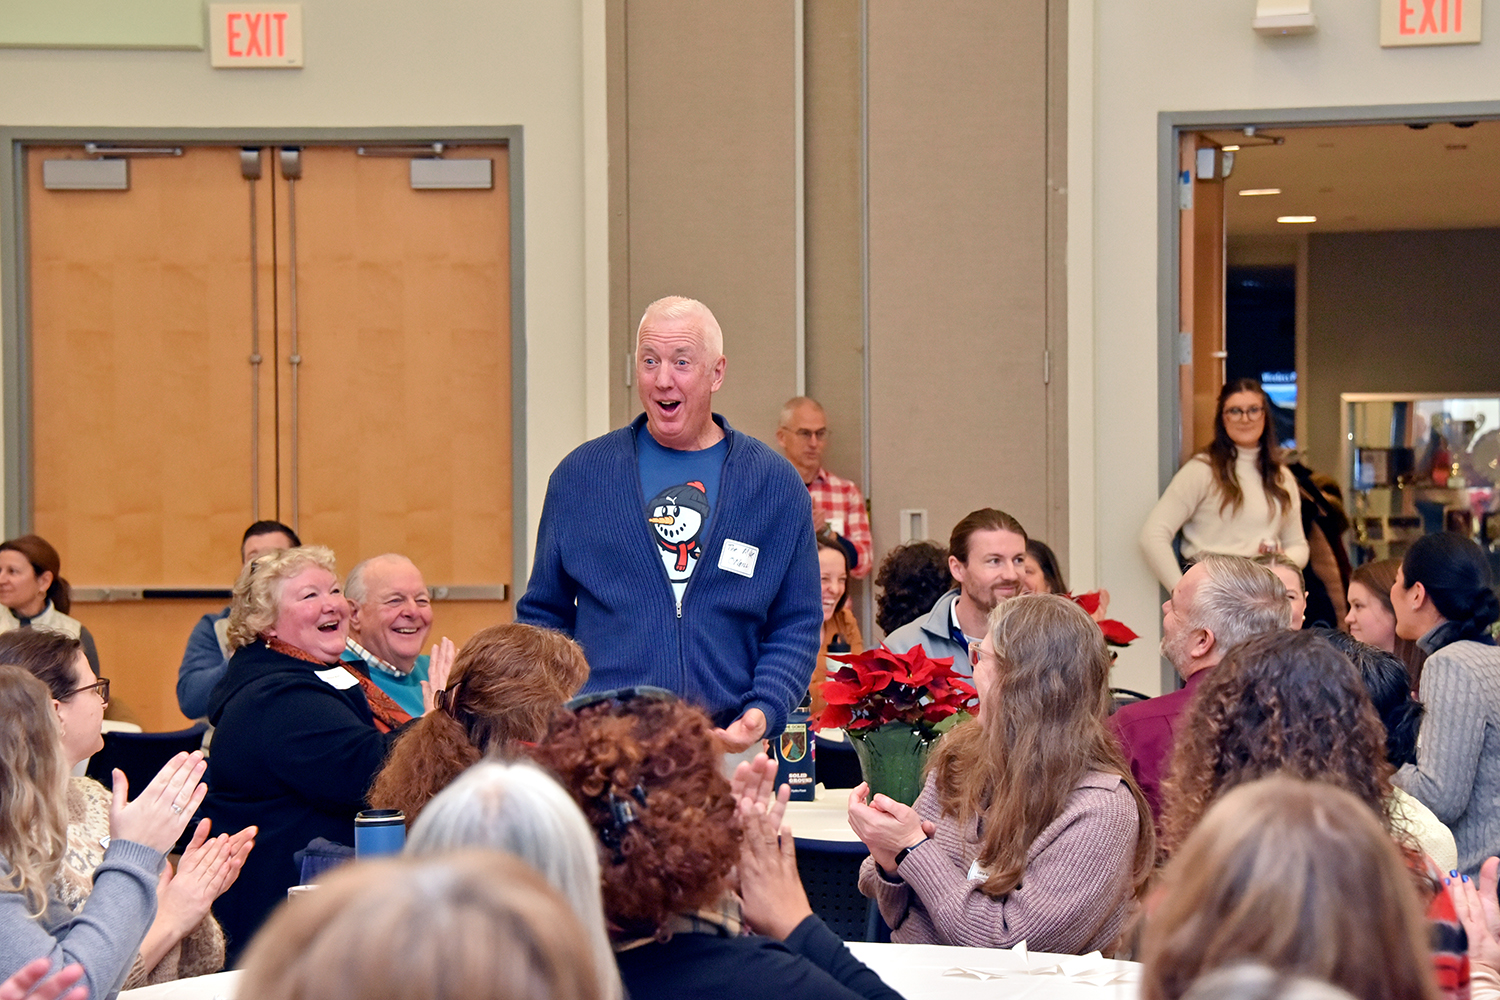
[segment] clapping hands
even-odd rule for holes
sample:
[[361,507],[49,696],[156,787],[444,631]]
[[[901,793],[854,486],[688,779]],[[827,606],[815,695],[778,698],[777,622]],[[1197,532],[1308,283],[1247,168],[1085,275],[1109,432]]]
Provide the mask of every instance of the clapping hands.
[[868,783],[862,783],[850,792],[848,804],[848,815],[851,828],[870,851],[872,857],[885,872],[893,874],[896,868],[895,855],[904,848],[912,846],[933,835],[936,828],[934,823],[922,819],[916,810],[883,794],[877,794],[870,800]]
[[30,962],[0,984],[0,1000],[87,1000],[89,993],[87,986],[73,986],[83,977],[84,968],[76,963],[65,967],[56,974],[45,980],[51,968],[51,961],[43,956]]
[[742,832],[739,876],[743,918],[752,931],[783,941],[812,911],[797,870],[793,835],[783,820],[791,789],[785,784],[772,796],[778,765],[762,753],[752,761],[740,763],[731,782]]
[[113,770],[113,799],[110,811],[110,839],[133,841],[165,854],[176,842],[205,796],[208,788],[200,782],[207,766],[202,752],[178,753],[164,766],[134,801],[128,801],[129,787],[125,774],[119,769]]
[[163,873],[160,891],[159,919],[168,920],[172,931],[180,938],[187,935],[206,917],[212,904],[236,879],[251,848],[258,828],[251,826],[233,835],[223,834],[209,839],[210,820],[204,819],[199,824],[174,873],[168,865]]
[[1443,881],[1449,886],[1457,914],[1465,930],[1469,943],[1469,955],[1471,963],[1484,965],[1493,970],[1500,970],[1500,901],[1497,897],[1497,885],[1500,881],[1500,858],[1490,857],[1482,865],[1477,879],[1471,879],[1454,872]]
[[446,689],[458,647],[446,635],[440,642],[433,645],[429,656],[428,679],[420,682],[424,715],[434,710],[436,693]]

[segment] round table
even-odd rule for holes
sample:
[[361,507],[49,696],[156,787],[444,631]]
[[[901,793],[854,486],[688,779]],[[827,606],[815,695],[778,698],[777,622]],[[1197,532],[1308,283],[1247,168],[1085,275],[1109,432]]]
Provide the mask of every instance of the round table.
[[786,821],[791,828],[798,845],[858,844],[859,840],[849,825],[847,803],[848,789],[827,790],[820,784],[815,786],[815,801],[792,801],[787,804]]

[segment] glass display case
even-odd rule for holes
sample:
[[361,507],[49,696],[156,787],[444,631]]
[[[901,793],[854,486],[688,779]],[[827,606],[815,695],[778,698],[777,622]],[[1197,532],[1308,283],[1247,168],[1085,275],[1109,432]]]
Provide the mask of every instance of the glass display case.
[[1342,393],[1343,483],[1353,526],[1350,556],[1354,564],[1403,555],[1410,542],[1426,533],[1457,531],[1476,539],[1490,552],[1493,563],[1500,548],[1500,520],[1497,484],[1500,480],[1500,394]]

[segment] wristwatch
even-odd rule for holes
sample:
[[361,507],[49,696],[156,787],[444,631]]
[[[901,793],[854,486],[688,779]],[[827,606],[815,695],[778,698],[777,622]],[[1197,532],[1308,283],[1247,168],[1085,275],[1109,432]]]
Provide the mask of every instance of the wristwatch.
[[911,846],[906,847],[897,852],[894,857],[894,864],[899,868],[900,863],[917,847],[926,842],[928,838],[924,838]]

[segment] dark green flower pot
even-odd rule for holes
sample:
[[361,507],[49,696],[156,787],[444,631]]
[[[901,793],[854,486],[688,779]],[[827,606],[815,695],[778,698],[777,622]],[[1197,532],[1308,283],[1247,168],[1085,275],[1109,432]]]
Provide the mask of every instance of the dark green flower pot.
[[890,723],[872,729],[848,730],[847,734],[859,761],[864,781],[868,783],[870,800],[879,792],[906,805],[913,805],[923,788],[923,774],[929,752],[937,738],[903,723]]

